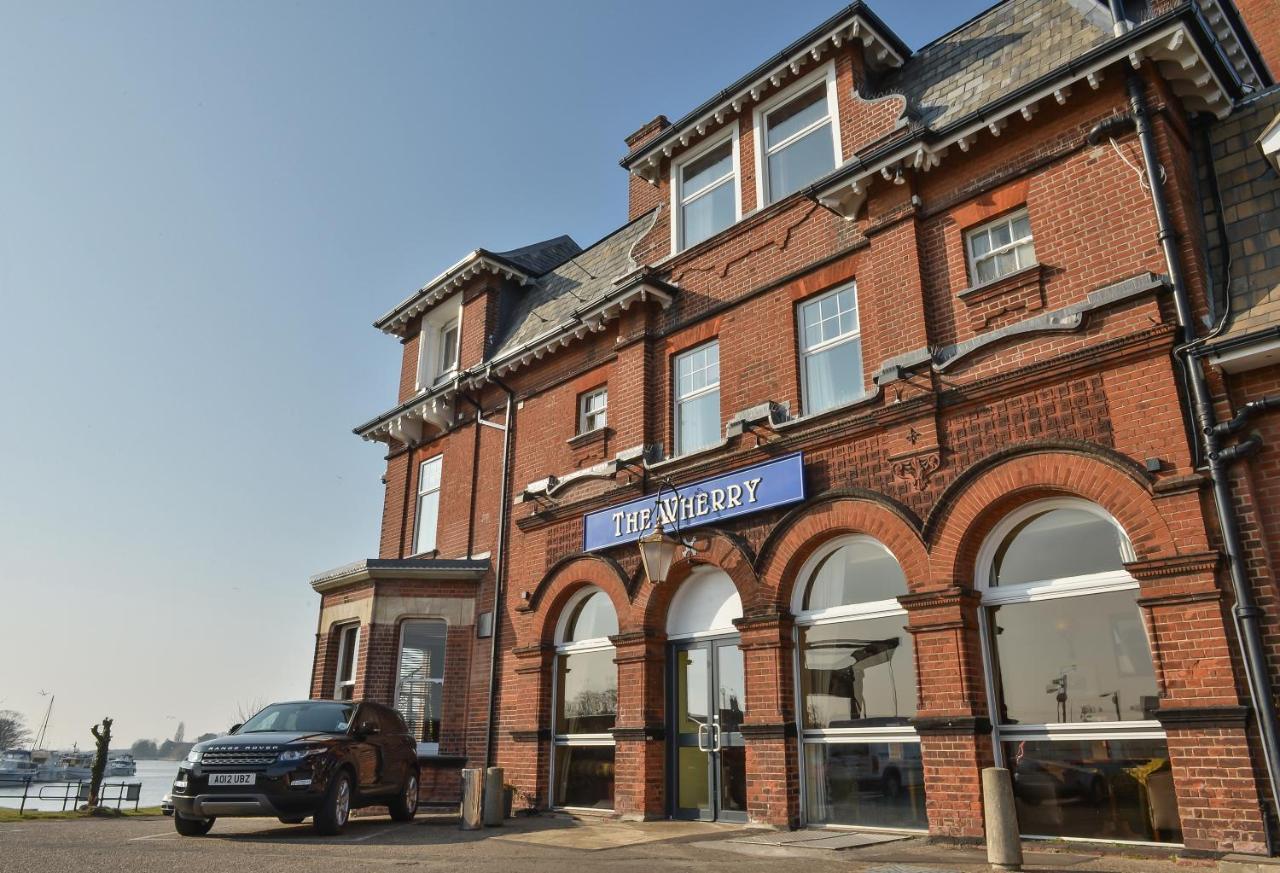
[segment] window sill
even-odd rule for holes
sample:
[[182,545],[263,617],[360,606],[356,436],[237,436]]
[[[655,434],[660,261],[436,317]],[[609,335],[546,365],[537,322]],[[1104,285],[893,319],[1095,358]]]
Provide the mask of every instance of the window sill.
[[826,416],[836,415],[870,403],[878,398],[880,394],[879,390],[869,392],[865,391],[857,397],[842,404],[819,411],[810,413],[806,412],[793,418],[778,424],[777,429],[784,429],[810,422]]
[[1026,313],[1037,311],[1045,307],[1043,283],[1045,268],[1041,263],[1036,263],[1019,271],[959,292],[957,296],[967,306],[970,328],[978,334],[999,327],[1008,321],[1007,316],[1014,315],[1021,317]]
[[593,430],[580,433],[570,438],[566,441],[569,446],[576,449],[591,445],[597,442],[605,442],[613,432],[607,425]]

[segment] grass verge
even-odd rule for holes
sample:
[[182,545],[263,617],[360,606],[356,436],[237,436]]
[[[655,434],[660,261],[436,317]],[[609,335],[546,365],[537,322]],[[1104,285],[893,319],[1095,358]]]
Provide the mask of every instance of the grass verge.
[[[29,811],[21,812],[17,809],[0,807],[0,823],[23,821],[44,820],[59,820],[101,818],[108,818],[113,816],[91,816],[84,812],[76,810],[46,812],[40,811]],[[159,806],[141,807],[136,810],[131,809],[121,810],[120,817],[158,816],[162,814]]]

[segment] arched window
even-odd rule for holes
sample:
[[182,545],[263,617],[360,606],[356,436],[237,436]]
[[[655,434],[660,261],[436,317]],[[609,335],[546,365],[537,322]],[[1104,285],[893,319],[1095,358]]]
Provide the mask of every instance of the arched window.
[[574,596],[563,611],[556,633],[557,650],[553,698],[553,805],[570,808],[612,809],[613,805],[614,770],[614,740],[611,732],[616,722],[617,704],[617,670],[614,660],[614,648],[608,637],[618,633],[617,617],[610,598],[598,588],[588,586]]
[[897,560],[878,540],[857,534],[839,539],[818,550],[806,563],[798,576],[793,604],[797,628],[797,668],[800,690],[801,745],[804,762],[806,817],[810,823],[925,829],[924,783],[919,740],[910,722],[916,711],[916,674],[912,638],[905,632],[906,614],[896,598],[907,593],[907,580]]
[[1024,833],[1047,836],[1167,842],[1180,841],[1165,735],[1155,717],[1159,692],[1142,614],[1136,602],[1138,583],[1123,567],[1135,557],[1127,536],[1115,520],[1093,503],[1065,498],[1037,501],[1007,516],[991,533],[978,556],[977,585],[982,591],[982,626],[997,753],[1013,774],[1020,825]]

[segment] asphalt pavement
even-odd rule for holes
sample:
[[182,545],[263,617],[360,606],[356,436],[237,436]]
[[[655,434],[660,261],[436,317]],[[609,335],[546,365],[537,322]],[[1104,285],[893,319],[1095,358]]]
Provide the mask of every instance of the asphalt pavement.
[[[0,824],[0,871],[7,873],[63,873],[80,870],[96,873],[207,873],[313,873],[415,869],[485,873],[585,873],[606,868],[610,873],[653,873],[657,870],[739,873],[815,873],[834,870],[879,873],[972,873],[988,870],[982,850],[931,845],[922,839],[872,836],[865,839],[829,831],[777,832],[728,825],[682,822],[626,823],[543,816],[511,820],[505,827],[474,831],[460,831],[455,815],[427,815],[402,825],[382,816],[354,818],[340,837],[316,837],[308,824],[291,826],[265,819],[220,819],[206,838],[178,837],[168,817],[33,821]],[[1032,851],[1025,869],[1042,873],[1141,873],[1172,868],[1170,858],[1137,858],[1077,851],[1069,846],[1067,851]],[[1183,870],[1214,869],[1181,861]]]

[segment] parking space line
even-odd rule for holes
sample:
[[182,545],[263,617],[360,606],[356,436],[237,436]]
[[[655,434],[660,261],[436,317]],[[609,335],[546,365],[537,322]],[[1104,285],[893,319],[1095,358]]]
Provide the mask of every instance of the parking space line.
[[146,835],[129,839],[128,841],[138,841],[169,837],[176,837],[177,835],[175,831],[170,830],[168,831]]
[[395,825],[395,826],[384,828],[362,836],[349,839],[343,842],[359,842],[367,840],[377,836],[389,833],[403,827],[402,825]]

